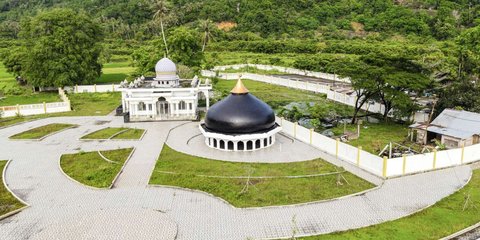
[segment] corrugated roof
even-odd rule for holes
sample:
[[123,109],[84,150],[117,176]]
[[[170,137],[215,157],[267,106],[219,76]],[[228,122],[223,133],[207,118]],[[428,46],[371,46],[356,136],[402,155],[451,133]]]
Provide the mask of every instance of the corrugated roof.
[[430,125],[428,128],[428,131],[463,139],[464,139],[476,134],[480,134],[480,114],[461,110],[445,109]]

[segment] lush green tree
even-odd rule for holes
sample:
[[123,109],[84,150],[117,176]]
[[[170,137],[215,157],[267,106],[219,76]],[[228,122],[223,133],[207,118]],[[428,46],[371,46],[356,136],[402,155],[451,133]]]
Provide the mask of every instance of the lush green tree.
[[466,78],[475,80],[478,80],[480,72],[480,26],[465,30],[456,40],[458,47],[458,78],[462,80]]
[[439,99],[436,105],[435,115],[437,115],[447,108],[467,110],[467,111],[480,112],[480,88],[473,83],[469,81],[460,81],[454,83],[447,87],[440,90],[439,93]]
[[89,16],[82,12],[78,12],[67,9],[54,9],[49,11],[41,12],[36,16],[25,20],[22,24],[20,33],[22,47],[12,49],[4,61],[9,71],[13,72],[25,79],[32,85],[44,87],[51,86],[62,86],[88,83],[92,82],[100,76],[102,66],[99,61],[101,50],[102,33],[99,24],[92,20]]
[[[427,77],[428,73],[424,66],[411,57],[401,52],[393,53],[375,52],[361,57],[360,60],[367,64],[371,68],[375,68],[376,70],[375,82],[377,89],[377,95],[378,97],[385,107],[383,115],[385,119],[387,119],[389,112],[397,106],[404,106],[407,110],[411,109],[412,101],[408,94],[411,93],[420,93],[428,87],[432,81]],[[411,112],[403,114],[408,116]]]
[[160,59],[166,56],[165,50],[165,46],[163,40],[164,39],[156,39],[145,43],[140,47],[135,50],[132,54],[133,63],[136,68],[136,74],[143,75],[147,75],[155,71],[155,65],[158,61]]
[[197,32],[193,30],[189,29],[185,27],[180,27],[172,31],[170,38],[168,38],[168,42],[172,50],[169,56],[170,56],[173,61],[190,67],[196,66],[196,67],[200,66],[204,58],[203,51],[202,53],[201,39]]

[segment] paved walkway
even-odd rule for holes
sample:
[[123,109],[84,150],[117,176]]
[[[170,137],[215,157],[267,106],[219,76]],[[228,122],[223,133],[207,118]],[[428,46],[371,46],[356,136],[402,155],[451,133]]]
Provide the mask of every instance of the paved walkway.
[[[146,185],[159,152],[169,130],[183,122],[155,123],[137,123],[132,125],[146,129],[147,133],[141,141],[119,141],[89,142],[77,141],[80,137],[88,133],[108,126],[113,127],[124,126],[120,118],[108,117],[64,117],[45,119],[27,123],[0,130],[0,159],[13,159],[6,173],[6,181],[11,189],[32,206],[20,213],[0,222],[0,239],[89,239],[93,238],[104,239],[221,239],[271,238],[291,237],[295,229],[297,236],[319,234],[367,226],[402,217],[432,204],[462,187],[471,175],[470,166],[464,166],[385,181],[381,187],[362,195],[331,201],[292,206],[252,209],[237,209],[218,199],[202,193],[163,187],[150,187]],[[94,190],[71,181],[61,174],[58,164],[60,155],[68,152],[115,149],[121,147],[136,147],[136,150],[113,190]],[[8,140],[8,136],[38,126],[54,122],[77,123],[79,127],[61,132],[38,142]]]
[[272,163],[287,162],[304,161],[319,158],[322,152],[308,145],[281,134],[277,134],[276,138],[276,143],[270,147],[253,151],[230,152],[213,149],[205,145],[205,139],[198,128],[199,122],[190,122],[177,127],[171,130],[170,136],[167,140],[167,144],[176,150],[187,154],[199,156],[211,159],[231,161],[248,162],[268,162]]

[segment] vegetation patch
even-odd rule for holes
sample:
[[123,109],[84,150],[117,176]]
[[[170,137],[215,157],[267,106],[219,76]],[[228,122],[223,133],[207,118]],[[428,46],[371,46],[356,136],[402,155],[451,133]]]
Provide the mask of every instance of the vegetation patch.
[[75,126],[77,125],[72,124],[67,124],[53,123],[55,124],[50,124],[31,129],[14,135],[9,138],[12,139],[32,139],[37,140],[42,138],[48,135],[62,130],[68,128]]
[[117,176],[125,162],[128,158],[133,150],[133,148],[129,148],[123,149],[105,151],[101,151],[101,154],[110,161],[108,161],[101,157],[97,151],[91,152],[81,152],[74,154],[66,154],[61,156],[60,163],[62,170],[69,176],[79,182],[86,185],[98,188],[108,188],[113,182],[116,176]]
[[[373,187],[372,184],[356,176],[320,159],[302,162],[288,163],[244,163],[220,161],[197,157],[177,152],[165,144],[150,180],[150,184],[178,186],[208,192],[225,200],[236,207],[256,207],[302,203],[334,198],[359,192]],[[301,176],[303,175],[319,175],[311,177],[288,178],[285,176]]]
[[135,69],[129,65],[131,65],[132,64],[128,61],[122,61],[120,62],[116,62],[108,63],[104,64],[102,70],[102,74],[99,79],[98,79],[94,82],[97,84],[110,84],[112,83],[117,84],[126,79],[129,75],[133,73]]
[[71,94],[68,96],[71,102],[72,111],[68,112],[57,113],[47,114],[28,116],[23,116],[9,117],[0,119],[0,127],[4,127],[23,122],[38,119],[50,117],[65,116],[103,116],[108,114],[115,110],[116,106],[117,108],[120,103],[121,94],[113,91],[108,93],[85,93]]
[[[350,142],[347,143],[356,147],[361,146],[364,150],[373,154],[379,154],[385,146],[391,142],[398,143],[406,146],[407,147],[412,147],[415,151],[417,147],[413,142],[407,141],[408,131],[408,127],[407,125],[391,122],[382,122],[378,123],[365,123],[360,126],[360,134],[359,138],[348,141]],[[332,129],[333,133],[337,136],[343,135],[345,130],[350,133],[357,133],[357,125],[353,125],[349,124],[345,126],[343,124],[339,124],[338,126]]]
[[62,101],[59,96],[58,93],[34,93],[36,94],[24,95],[12,95],[8,96],[3,99],[0,99],[0,106],[14,106],[18,104],[20,105],[31,104],[40,104],[44,102],[46,103],[55,102],[60,102]]
[[[294,89],[282,86],[271,84],[250,80],[242,80],[251,93],[263,101],[267,103],[276,110],[292,102],[311,102],[318,105],[329,106],[333,109],[338,109],[339,112],[346,113],[353,113],[353,108],[348,106],[333,102],[326,99],[326,95],[302,90]],[[236,81],[226,80],[220,80],[215,84],[214,89],[221,95],[217,98],[222,98],[227,96],[236,83]]]
[[145,131],[145,130],[141,129],[127,128],[105,128],[89,134],[82,137],[81,139],[132,139],[136,139],[134,140],[140,139]]
[[19,209],[24,206],[21,202],[12,195],[6,188],[3,182],[4,181],[3,177],[3,173],[5,166],[6,168],[7,161],[3,160],[0,160],[0,216],[1,216],[15,210]]
[[443,199],[431,207],[410,216],[396,220],[360,229],[325,235],[301,238],[305,240],[364,239],[407,239],[411,240],[416,239],[439,239],[454,233],[475,224],[480,221],[480,169],[473,170],[473,175],[471,180],[464,188],[453,194]]

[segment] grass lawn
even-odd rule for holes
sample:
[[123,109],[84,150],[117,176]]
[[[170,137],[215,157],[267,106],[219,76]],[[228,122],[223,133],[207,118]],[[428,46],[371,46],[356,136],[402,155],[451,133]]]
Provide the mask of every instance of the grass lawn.
[[27,95],[11,95],[7,96],[3,99],[0,100],[0,106],[14,106],[18,104],[20,105],[29,104],[37,104],[45,102],[47,103],[52,102],[60,102],[62,101],[59,96],[58,93],[48,93],[44,92],[46,93],[34,93]]
[[[362,146],[363,150],[367,151],[373,154],[379,154],[384,147],[391,142],[402,143],[409,144],[405,142],[408,134],[408,127],[407,125],[390,122],[386,123],[385,122],[377,123],[370,123],[364,122],[361,126],[359,138],[348,142],[349,144],[357,147]],[[337,127],[332,129],[335,135],[338,136],[342,135],[344,131],[344,125],[338,125]],[[346,130],[350,132],[357,132],[357,125],[347,125]]]
[[0,160],[0,216],[25,206],[12,195],[10,193],[6,188],[3,182],[3,171],[8,161]]
[[[200,190],[217,196],[227,201],[235,207],[253,207],[279,205],[294,204],[334,198],[362,191],[374,187],[372,184],[320,159],[302,162],[290,163],[241,163],[212,160],[189,155],[177,152],[165,144],[150,180],[150,184],[168,185]],[[242,191],[247,183],[247,178],[212,178],[203,176],[220,176],[237,177],[249,175],[253,177],[264,176],[276,177],[305,175],[338,172],[344,172],[340,174],[303,178],[278,178],[268,179],[252,178],[247,191]],[[173,172],[177,174],[169,174],[164,172]],[[340,179],[341,185],[336,183]],[[342,177],[346,179],[348,183]]]
[[[473,177],[467,186],[450,196],[443,199],[431,207],[410,216],[396,220],[360,229],[325,235],[301,238],[305,240],[368,239],[413,240],[439,239],[459,231],[480,221],[480,169],[473,170]],[[464,207],[468,196],[470,196],[468,204]]]
[[[145,130],[141,129],[125,128],[105,128],[89,134],[82,137],[81,139],[108,139],[113,136],[115,136],[111,139],[140,139],[140,138],[143,134]],[[119,135],[114,135],[117,134]]]
[[[353,114],[353,108],[348,106],[333,102],[326,99],[326,95],[315,93],[308,91],[299,90],[277,85],[271,84],[250,80],[242,80],[244,84],[249,90],[254,95],[268,104],[275,109],[293,102],[311,102],[326,106],[327,105],[332,106],[345,112],[351,111]],[[221,92],[223,96],[227,96],[236,83],[236,81],[228,80],[219,80],[217,84],[213,87],[217,92]]]
[[134,72],[135,68],[130,66],[131,65],[129,61],[121,61],[123,62],[118,62],[108,63],[103,65],[102,74],[99,79],[94,82],[97,84],[108,84],[113,83],[117,84],[126,79],[128,75]]
[[53,123],[55,124],[50,124],[31,129],[14,135],[9,138],[11,139],[40,139],[43,137],[58,131],[59,131],[76,125],[71,124],[65,124]]
[[106,115],[115,110],[115,108],[119,106],[121,101],[121,94],[117,92],[111,92],[107,93],[85,93],[71,94],[68,96],[71,102],[72,111],[68,112],[48,114],[37,115],[29,116],[25,116],[2,118],[0,120],[0,127],[5,127],[17,123],[25,121],[38,119],[42,118],[64,116],[102,116]]
[[104,160],[96,151],[92,152],[82,152],[74,154],[68,154],[62,155],[60,162],[61,168],[67,175],[81,183],[90,186],[100,188],[108,188],[112,183],[114,179],[121,169],[133,149],[128,147],[127,149],[123,149],[104,151],[101,152],[106,158],[117,163],[112,163]]

